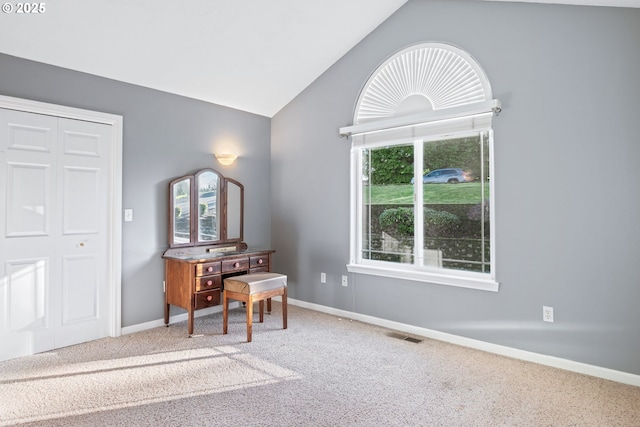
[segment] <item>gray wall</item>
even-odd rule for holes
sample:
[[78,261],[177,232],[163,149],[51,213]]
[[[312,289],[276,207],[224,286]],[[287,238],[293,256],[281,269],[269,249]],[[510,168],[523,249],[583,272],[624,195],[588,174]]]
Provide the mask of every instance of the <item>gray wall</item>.
[[[134,209],[134,222],[123,222],[122,279],[122,326],[129,326],[163,318],[163,290],[164,266],[161,256],[167,246],[167,187],[170,179],[207,167],[215,168],[224,175],[238,180],[245,185],[245,239],[249,244],[260,247],[270,247],[269,180],[264,178],[270,175],[270,119],[264,117],[166,93],[0,54],[0,94],[15,97],[116,114],[123,116],[123,207]],[[225,144],[233,145],[241,156],[233,165],[225,167],[218,164],[211,153]],[[172,308],[172,315],[184,312],[177,308]]]
[[[640,375],[640,282],[638,255],[640,251],[640,182],[636,176],[640,154],[640,54],[640,10],[633,9],[451,0],[410,1],[359,44],[272,119],[272,245],[276,249],[275,268],[289,275],[291,298],[408,324]],[[338,128],[352,124],[354,105],[367,78],[384,60],[407,45],[429,41],[452,43],[469,52],[486,69],[495,97],[503,101],[503,111],[495,121],[496,274],[501,286],[496,293],[349,273],[349,287],[339,285],[349,256],[349,141],[338,137]],[[556,323],[542,323],[542,305],[554,306]],[[320,272],[327,272],[328,283],[320,284]]]

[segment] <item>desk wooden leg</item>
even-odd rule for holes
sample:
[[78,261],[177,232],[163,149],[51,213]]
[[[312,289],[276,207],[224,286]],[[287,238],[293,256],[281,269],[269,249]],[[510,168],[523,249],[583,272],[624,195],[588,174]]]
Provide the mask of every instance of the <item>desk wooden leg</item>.
[[188,312],[188,337],[192,337],[194,330],[194,303],[193,300],[190,308]]

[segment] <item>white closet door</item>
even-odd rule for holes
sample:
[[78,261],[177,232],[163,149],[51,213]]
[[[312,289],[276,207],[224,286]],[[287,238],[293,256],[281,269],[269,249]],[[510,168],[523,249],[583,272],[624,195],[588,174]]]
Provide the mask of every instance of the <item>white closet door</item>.
[[59,118],[58,143],[58,190],[60,230],[56,244],[60,267],[58,279],[60,301],[55,303],[60,312],[56,317],[54,346],[57,348],[108,336],[109,328],[109,307],[107,278],[108,232],[108,149],[106,145],[110,139],[111,126]]
[[0,289],[0,361],[108,336],[109,324],[107,270],[109,249],[108,232],[109,159],[107,146],[112,128],[107,125],[58,118],[50,116],[0,109]]

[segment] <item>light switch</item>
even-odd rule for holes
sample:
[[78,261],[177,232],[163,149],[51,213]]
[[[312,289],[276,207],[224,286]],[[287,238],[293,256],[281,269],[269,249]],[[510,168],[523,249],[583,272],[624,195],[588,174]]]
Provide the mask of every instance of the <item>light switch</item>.
[[133,221],[133,210],[131,209],[125,209],[124,212],[124,220],[125,222],[129,222]]

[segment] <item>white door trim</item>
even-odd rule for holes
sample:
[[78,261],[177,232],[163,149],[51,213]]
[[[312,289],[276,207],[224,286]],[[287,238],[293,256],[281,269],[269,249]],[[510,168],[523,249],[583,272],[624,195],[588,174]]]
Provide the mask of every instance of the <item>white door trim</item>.
[[121,336],[121,271],[122,249],[122,164],[123,142],[123,116],[87,110],[0,95],[0,108],[47,115],[91,122],[106,124],[113,127],[113,139],[110,144],[111,168],[110,173],[111,177],[109,199],[108,218],[110,231],[109,238],[110,253],[108,270],[111,276],[107,278],[110,298],[109,305],[109,334],[113,337]]

